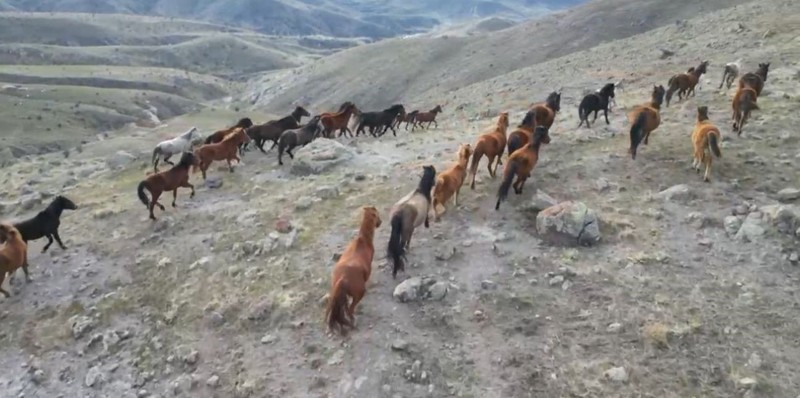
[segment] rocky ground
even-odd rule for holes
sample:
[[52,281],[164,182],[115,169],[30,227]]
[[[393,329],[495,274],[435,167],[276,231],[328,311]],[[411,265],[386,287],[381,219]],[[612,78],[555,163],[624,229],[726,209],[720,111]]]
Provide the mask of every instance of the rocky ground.
[[[796,119],[792,111],[798,105],[797,5],[783,1],[764,1],[709,15],[516,72],[450,93],[439,129],[383,137],[318,141],[280,168],[274,154],[248,153],[234,174],[213,166],[208,185],[196,175],[197,197],[180,192],[177,209],[169,209],[152,223],[134,193],[155,142],[195,124],[207,133],[239,116],[223,111],[179,118],[160,129],[124,131],[65,154],[32,157],[3,170],[2,219],[18,219],[32,214],[60,192],[75,200],[81,209],[64,214],[61,235],[68,247],[38,254],[43,242],[31,244],[32,284],[18,277],[2,306],[2,396],[171,397],[393,397],[698,396],[795,397],[800,393],[800,323],[798,315],[798,200]],[[391,204],[415,187],[423,164],[448,167],[460,142],[472,142],[503,108],[518,122],[527,104],[563,82],[562,107],[540,161],[522,196],[512,195],[499,212],[493,209],[497,185],[480,166],[477,190],[462,189],[461,206],[415,234],[407,272],[393,281],[382,255],[390,233],[387,222],[376,235],[378,251],[368,293],[356,315],[361,328],[346,338],[328,335],[323,324],[323,298],[329,286],[330,266],[357,229],[360,206],[377,205],[386,221]],[[712,64],[695,97],[664,109],[662,125],[634,162],[627,155],[625,108],[648,100],[650,87],[699,62],[701,56]],[[763,60],[774,64],[757,112],[741,138],[731,135],[728,109],[732,91],[716,91],[723,63],[741,57],[747,71]],[[585,205],[597,219],[599,242],[589,246],[556,244],[537,229],[537,211],[566,200]],[[706,104],[723,132],[723,158],[715,161],[710,184],[692,171],[690,135],[696,106]],[[577,129],[576,108],[582,92],[621,77],[626,81],[610,124]],[[676,56],[659,61],[655,45],[664,41],[676,48]],[[426,104],[442,100],[432,96],[417,101]],[[744,15],[760,15],[741,24]]]

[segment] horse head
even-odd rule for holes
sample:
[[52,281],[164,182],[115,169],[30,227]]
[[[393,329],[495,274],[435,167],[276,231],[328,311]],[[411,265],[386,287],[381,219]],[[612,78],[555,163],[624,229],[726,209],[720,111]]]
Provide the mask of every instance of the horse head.
[[561,93],[559,92],[553,92],[548,95],[546,102],[547,106],[557,113],[560,111],[560,103]]
[[533,144],[539,143],[548,144],[550,143],[550,139],[549,132],[548,128],[544,126],[537,126],[534,131],[532,143]]
[[311,115],[310,114],[305,108],[301,106],[297,106],[293,114],[300,117],[308,117]]
[[364,218],[372,220],[374,225],[376,229],[380,227],[382,223],[379,212],[376,207],[370,206],[363,207]]
[[441,105],[437,105],[431,112],[437,114],[443,112]]
[[254,124],[250,118],[245,117],[245,118],[240,119],[234,127],[248,128],[253,126]]
[[767,81],[767,77],[770,65],[770,63],[768,62],[766,63],[759,63],[759,72],[761,72],[763,73],[763,77],[765,82]]
[[52,202],[63,209],[70,210],[75,210],[77,209],[77,205],[72,201],[64,196],[60,195],[58,195]]
[[702,61],[700,65],[696,68],[696,74],[697,72],[700,76],[701,75],[707,72],[707,68],[709,64],[709,61]]
[[663,101],[664,96],[666,91],[663,86],[663,85],[654,86],[652,96],[653,101],[656,103],[660,105]]
[[706,106],[699,106],[697,109],[697,121],[702,121],[707,120],[709,119],[708,114],[708,107]]

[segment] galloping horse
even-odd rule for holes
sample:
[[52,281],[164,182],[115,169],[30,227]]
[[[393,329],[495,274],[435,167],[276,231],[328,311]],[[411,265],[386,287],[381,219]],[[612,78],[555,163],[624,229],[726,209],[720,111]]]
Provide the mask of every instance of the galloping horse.
[[192,150],[195,134],[197,131],[197,127],[191,127],[189,130],[177,137],[167,140],[161,142],[153,149],[152,162],[154,168],[154,172],[158,172],[158,164],[161,156],[164,156],[164,162],[174,166],[174,163],[169,160],[171,156]]
[[425,228],[429,228],[429,216],[431,204],[431,191],[435,183],[436,171],[433,166],[423,166],[423,174],[417,188],[394,204],[390,214],[391,230],[387,251],[387,256],[393,264],[392,274],[395,278],[398,272],[404,270],[404,261],[405,253],[409,248],[414,229],[424,224]]
[[67,250],[62,242],[58,232],[60,224],[60,217],[64,210],[77,210],[77,205],[66,197],[59,195],[49,204],[45,210],[41,211],[34,217],[20,222],[14,223],[14,227],[18,230],[22,238],[25,243],[45,237],[48,239],[48,243],[42,248],[42,253],[46,252],[55,240],[62,250]]
[[[177,189],[181,187],[191,188],[191,193],[190,198],[194,197],[195,193],[194,186],[189,183],[189,168],[196,164],[196,159],[194,154],[190,152],[185,152],[177,165],[166,171],[150,175],[140,182],[137,188],[137,193],[140,200],[149,210],[149,218],[156,221],[153,211],[156,205],[163,211],[165,210],[164,206],[157,202],[163,192],[173,191],[173,197],[172,208],[176,207]],[[145,193],[145,189],[151,193],[152,200],[148,199]]]
[[[485,155],[489,162],[487,166],[490,176],[494,179],[497,167],[502,163],[501,159],[506,143],[506,132],[509,125],[509,116],[508,112],[501,112],[498,118],[496,125],[490,128],[488,132],[481,135],[475,145],[470,169],[471,179],[471,189],[475,190],[475,181],[478,168],[481,158]],[[492,167],[495,157],[497,160],[496,164]]]
[[582,126],[585,121],[587,128],[591,128],[588,119],[590,113],[594,111],[594,116],[593,123],[597,120],[599,110],[603,110],[606,123],[610,124],[608,117],[608,113],[610,100],[615,97],[615,83],[608,83],[601,88],[598,92],[586,95],[582,100],[579,106],[579,115],[580,123],[578,127]]
[[757,96],[760,96],[762,90],[767,79],[770,63],[759,63],[759,69],[755,72],[750,72],[746,73],[740,78],[738,86],[740,89],[748,86],[754,90]]
[[536,127],[543,126],[549,130],[552,126],[556,115],[560,110],[560,106],[561,92],[551,92],[543,103],[539,103],[533,104],[518,127],[508,135],[508,156],[518,149],[528,144],[532,138],[532,135]]
[[210,135],[205,139],[204,144],[211,144],[220,142],[227,134],[232,133],[234,129],[238,128],[242,128],[246,129],[253,126],[253,122],[248,118],[242,118],[234,126],[221,130],[215,132]]
[[[432,207],[434,214],[434,220],[438,221],[443,214],[447,211],[446,203],[452,196],[454,205],[458,207],[458,198],[461,188],[466,180],[468,163],[473,150],[469,144],[460,144],[458,151],[458,156],[457,163],[453,165],[450,169],[440,174],[436,179],[436,184],[433,193],[433,198]],[[438,206],[442,207],[441,214],[438,210]]]
[[438,128],[438,124],[436,120],[437,115],[443,111],[441,106],[437,105],[436,107],[431,110],[427,112],[418,112],[415,117],[414,121],[412,125],[412,130],[413,132],[416,126],[422,128],[423,123],[427,122],[429,124],[425,127],[426,129],[430,128],[431,124],[434,124],[436,128]]
[[708,108],[704,106],[697,107],[697,119],[696,124],[692,133],[692,139],[694,150],[694,155],[693,166],[699,174],[701,165],[705,165],[704,181],[709,183],[712,160],[712,153],[719,158],[722,156],[719,145],[721,138],[721,134],[718,128],[709,120],[708,113]]
[[0,249],[0,292],[6,297],[10,297],[10,293],[3,289],[2,285],[7,274],[12,275],[18,268],[22,267],[25,275],[26,282],[30,282],[30,280],[27,257],[27,245],[23,240],[20,233],[13,225],[5,224],[0,224],[0,237],[5,243]]
[[405,130],[408,130],[409,124],[415,123],[417,114],[419,114],[419,110],[415,110],[411,112],[399,115],[398,116],[394,125],[393,124],[394,128],[399,128],[400,124],[405,123]]
[[643,141],[644,145],[648,145],[649,136],[660,124],[660,109],[665,93],[663,86],[654,86],[650,102],[646,104],[635,106],[628,115],[629,120],[631,124],[630,135],[630,144],[629,152],[635,161],[636,156],[636,152],[639,145]]
[[507,163],[504,167],[504,177],[498,191],[498,197],[495,209],[499,211],[501,201],[506,200],[515,175],[517,180],[512,184],[516,194],[521,194],[525,183],[538,161],[541,144],[550,144],[550,139],[547,128],[543,126],[537,126],[533,134],[531,142],[524,147],[517,150],[510,156]]
[[304,146],[312,141],[318,134],[320,130],[319,124],[320,116],[318,115],[313,117],[306,125],[300,128],[286,131],[282,134],[279,140],[279,152],[278,156],[279,160],[279,165],[283,165],[282,160],[283,153],[286,152],[293,160],[294,158],[293,153],[290,151],[299,146]]
[[225,160],[232,174],[233,168],[231,161],[236,160],[238,164],[241,160],[238,156],[238,149],[240,145],[250,142],[250,139],[243,128],[238,128],[225,137],[221,142],[214,144],[208,144],[197,148],[194,152],[196,159],[194,170],[201,169],[204,181],[206,178],[206,172],[213,161],[218,161]]
[[687,97],[691,92],[691,96],[695,96],[695,88],[703,74],[707,72],[708,61],[702,61],[699,66],[695,68],[691,68],[685,73],[673,76],[669,79],[668,86],[669,87],[666,92],[666,106],[669,106],[673,94],[677,91],[679,101]]
[[737,59],[736,61],[725,64],[723,74],[722,80],[719,86],[719,89],[722,89],[723,85],[727,83],[727,88],[730,89],[734,81],[738,75],[741,67],[741,59]]
[[[299,128],[302,117],[311,115],[304,107],[297,106],[291,115],[278,120],[269,121],[261,125],[252,126],[246,129],[247,135],[253,140],[261,152],[267,154],[263,147],[266,140],[271,140],[273,143],[269,150],[271,150],[277,146],[280,136],[285,130]],[[247,143],[243,143],[242,148],[247,149]]]
[[757,90],[747,85],[743,87],[739,87],[733,99],[732,104],[733,114],[732,116],[734,121],[733,126],[733,131],[737,132],[737,136],[741,136],[745,124],[750,117],[751,111],[760,109],[757,103]]
[[393,125],[393,123],[399,114],[406,113],[402,104],[396,104],[384,110],[377,112],[364,112],[356,117],[359,121],[356,130],[356,136],[363,132],[365,127],[368,127],[374,137],[382,136],[388,129],[392,130],[394,136],[396,136],[396,131]]
[[[375,231],[382,223],[378,210],[374,207],[363,207],[363,214],[358,236],[350,242],[333,268],[331,282],[331,288],[328,299],[328,304],[326,310],[326,316],[328,327],[332,331],[338,327],[343,336],[346,332],[345,327],[355,328],[355,320],[354,316],[356,307],[366,293],[366,284],[370,277],[372,269],[372,263],[374,255],[374,239]],[[348,296],[352,298],[352,302],[348,307]]]
[[323,127],[323,136],[327,138],[331,138],[335,132],[335,131],[340,130],[339,137],[349,133],[352,138],[353,135],[348,126],[348,124],[353,113],[358,111],[356,105],[351,102],[347,102],[342,105],[341,111],[334,113],[324,113],[320,115],[320,122]]

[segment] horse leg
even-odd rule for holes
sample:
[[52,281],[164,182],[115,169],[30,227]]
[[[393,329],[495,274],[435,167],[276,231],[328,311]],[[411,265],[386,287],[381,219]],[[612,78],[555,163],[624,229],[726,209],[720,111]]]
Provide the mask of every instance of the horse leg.
[[62,242],[59,235],[57,229],[55,232],[54,230],[53,236],[58,244],[62,250],[66,250],[67,249]]
[[712,161],[712,157],[711,154],[706,155],[704,151],[703,163],[705,164],[704,182],[710,182],[710,173]]
[[487,168],[491,177],[494,178],[496,177],[495,173],[496,169],[496,166],[493,170],[492,165],[493,161],[494,163],[495,157],[494,155],[489,155],[488,157],[487,155],[488,161]]
[[30,283],[32,281],[30,277],[29,270],[29,262],[28,264],[27,254],[25,254],[23,261],[24,259],[24,261],[22,265],[23,273],[24,271],[25,279],[26,283]]
[[6,273],[7,272],[1,271],[0,272],[0,293],[1,293],[7,298],[11,296],[9,292],[2,288],[2,285],[5,279]]
[[234,172],[233,166],[231,160],[233,159],[226,159],[226,161],[229,167],[229,172],[232,173]]
[[352,329],[357,329],[354,315],[356,307],[361,300],[364,296],[366,291],[365,287],[354,293],[352,297],[352,301],[347,311],[350,319]]
[[295,159],[294,158],[292,151],[293,148],[289,148],[291,149],[287,149],[287,151],[286,151],[288,155],[289,155],[291,159]]
[[605,120],[607,124],[607,125],[611,125],[610,124],[608,117],[608,110],[607,106],[604,110],[604,114]]
[[177,186],[173,191],[173,198],[172,207],[174,208],[178,207],[176,206],[177,192]]
[[168,154],[166,155],[165,155],[164,159],[163,159],[165,163],[167,163],[173,166],[174,166],[174,164],[173,162],[169,160],[171,158],[172,154]]
[[180,187],[184,187],[192,189],[191,190],[190,198],[193,198],[195,195],[195,189],[193,185],[188,182],[188,178],[187,180],[183,182],[180,186]]
[[46,235],[48,242],[43,248],[41,252],[41,253],[45,253],[52,244],[53,242],[53,238],[50,234]]
[[595,110],[594,113],[593,123],[595,123],[597,119],[599,110]]

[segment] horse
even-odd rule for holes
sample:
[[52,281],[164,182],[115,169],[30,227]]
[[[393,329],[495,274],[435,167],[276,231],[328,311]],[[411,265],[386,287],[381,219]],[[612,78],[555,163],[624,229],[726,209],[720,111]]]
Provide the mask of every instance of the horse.
[[158,172],[158,164],[161,156],[164,156],[164,162],[174,166],[174,163],[169,160],[171,156],[192,150],[193,146],[194,138],[197,128],[192,126],[189,130],[177,137],[163,141],[156,145],[153,151],[152,162],[154,168],[154,172]]
[[691,92],[691,96],[695,96],[695,88],[703,74],[707,72],[708,61],[702,61],[699,66],[695,68],[691,68],[685,73],[673,76],[668,80],[668,88],[666,92],[666,106],[669,106],[673,94],[677,91],[679,101],[687,97]]
[[526,181],[530,176],[531,172],[538,162],[540,148],[542,144],[550,144],[550,139],[548,129],[544,126],[537,126],[534,131],[531,142],[524,147],[517,150],[510,156],[507,163],[504,167],[504,177],[497,194],[498,198],[496,203],[495,210],[499,210],[501,202],[507,199],[508,193],[515,175],[517,180],[512,184],[516,194],[521,194]]
[[299,146],[304,146],[312,141],[318,134],[320,130],[319,124],[320,116],[319,115],[313,117],[307,124],[300,128],[284,131],[279,140],[278,155],[279,165],[283,165],[282,158],[284,151],[294,160],[294,157],[291,150]]
[[[197,159],[192,152],[184,152],[179,163],[169,170],[149,175],[137,185],[137,193],[140,200],[149,210],[149,219],[156,220],[153,210],[156,205],[163,211],[165,211],[164,206],[157,202],[162,193],[168,191],[173,191],[173,198],[172,207],[176,208],[177,191],[179,187],[191,188],[191,193],[190,198],[194,198],[195,190],[193,185],[189,183],[189,168],[196,164]],[[148,199],[145,193],[145,189],[151,193],[152,200]]]
[[737,132],[737,136],[741,136],[743,127],[749,118],[752,110],[759,110],[757,103],[757,90],[749,86],[739,87],[732,101],[733,116],[733,131]]
[[220,142],[226,135],[232,132],[237,128],[242,128],[246,129],[254,125],[250,118],[242,118],[234,126],[221,130],[215,132],[210,135],[204,140],[204,144],[211,144]]
[[10,297],[10,293],[2,288],[3,283],[7,274],[12,275],[18,268],[22,267],[25,275],[26,283],[31,281],[29,274],[27,255],[27,244],[22,238],[20,233],[13,225],[7,224],[0,224],[0,237],[5,243],[0,249],[0,291],[6,298]]
[[[478,167],[482,157],[486,156],[489,162],[487,166],[490,176],[494,179],[497,167],[502,163],[501,159],[506,143],[506,132],[509,125],[509,116],[508,112],[501,112],[498,118],[496,125],[490,128],[489,131],[481,135],[475,145],[470,169],[471,179],[471,189],[475,190],[475,181]],[[493,169],[492,164],[497,157],[497,161]]]
[[404,261],[405,253],[410,247],[411,238],[415,229],[424,223],[425,228],[429,228],[429,215],[431,204],[431,191],[435,184],[436,170],[432,165],[423,166],[423,174],[416,189],[395,203],[390,213],[391,231],[387,249],[387,256],[393,264],[392,274],[395,279],[397,273],[404,270]]
[[[333,331],[338,327],[342,335],[346,334],[345,326],[355,329],[355,320],[354,316],[356,307],[366,293],[366,284],[371,274],[374,255],[374,240],[375,230],[380,227],[382,222],[378,210],[374,207],[363,207],[363,214],[358,236],[350,242],[333,268],[332,273],[331,285],[326,312],[326,317],[329,330]],[[348,308],[348,296],[353,299]]]
[[636,152],[639,145],[643,141],[644,145],[648,145],[649,136],[660,124],[660,108],[665,94],[665,90],[663,86],[653,86],[653,91],[651,97],[651,101],[647,104],[635,106],[628,115],[629,121],[631,123],[630,136],[630,145],[629,152],[635,161],[636,156]]
[[[281,134],[285,131],[291,129],[299,128],[302,117],[307,117],[311,115],[306,109],[301,106],[297,106],[291,114],[281,119],[269,121],[263,124],[252,126],[246,129],[247,136],[254,141],[257,148],[263,153],[267,153],[263,147],[266,140],[271,140],[273,143],[269,150],[271,150],[277,146]],[[248,145],[244,143],[241,148],[246,149]]]
[[339,137],[349,133],[352,138],[353,135],[348,126],[348,124],[353,113],[358,111],[358,109],[354,103],[350,102],[345,102],[341,107],[339,112],[335,113],[324,113],[320,115],[320,122],[323,127],[323,137],[330,138],[336,130],[340,130]]
[[549,130],[552,126],[556,115],[560,110],[560,106],[561,92],[551,92],[543,103],[538,103],[532,104],[530,109],[526,114],[522,121],[514,131],[508,135],[507,144],[508,142],[508,156],[512,155],[514,151],[527,145],[531,140],[533,132],[537,126],[544,126]]
[[734,81],[738,75],[741,67],[741,59],[737,59],[736,61],[725,64],[722,79],[718,89],[722,89],[723,85],[727,84],[727,88],[730,89]]
[[[452,196],[454,205],[458,207],[458,198],[460,190],[466,179],[468,163],[473,150],[469,144],[460,144],[458,151],[458,161],[449,169],[441,174],[436,178],[436,182],[433,193],[432,207],[434,214],[434,220],[438,222],[442,215],[447,211],[446,203]],[[441,206],[443,210],[440,214],[436,206]]]
[[407,131],[410,124],[415,123],[416,117],[419,113],[418,109],[411,112],[398,115],[398,116],[394,125],[395,128],[399,128],[401,123],[405,122],[405,130]]
[[701,164],[705,166],[704,182],[710,182],[710,175],[712,160],[712,153],[720,159],[722,156],[719,145],[721,138],[721,132],[709,119],[707,106],[701,106],[697,108],[697,119],[696,124],[692,133],[692,139],[694,150],[693,168],[699,173]]
[[241,161],[238,155],[238,148],[243,144],[250,142],[250,137],[246,134],[245,129],[237,128],[220,142],[215,144],[202,145],[193,152],[196,159],[194,170],[195,173],[200,168],[204,181],[206,178],[206,172],[213,161],[219,161],[224,160],[227,162],[230,172],[233,173],[233,167],[231,161],[236,160],[238,164]]
[[[345,110],[348,106],[353,104],[353,102],[349,101],[345,101],[347,102],[342,103],[339,108],[338,111],[334,112],[324,112],[319,115],[320,117],[327,116],[332,116],[339,112],[341,112]],[[344,128],[343,128],[338,131],[340,131],[340,135],[344,132]],[[331,137],[326,136],[323,130],[323,135],[326,139]],[[349,127],[346,123],[345,127],[349,129]]]
[[412,125],[412,132],[418,125],[421,129],[423,123],[427,122],[429,124],[425,127],[426,129],[430,128],[431,124],[434,124],[437,129],[438,127],[438,123],[436,120],[437,115],[443,111],[441,106],[437,105],[436,107],[431,110],[427,112],[418,112],[415,117],[414,121]]
[[770,63],[759,63],[759,69],[755,72],[750,72],[746,73],[740,78],[738,86],[739,88],[743,88],[746,86],[748,86],[755,90],[757,96],[761,96],[760,95],[763,89],[764,85],[767,80],[768,70],[769,72]]
[[77,205],[69,199],[63,196],[59,195],[42,211],[32,218],[18,222],[13,225],[17,230],[26,244],[31,241],[46,237],[49,241],[40,252],[45,253],[55,240],[63,251],[67,249],[61,240],[58,231],[60,224],[60,217],[64,210],[77,210]]
[[609,83],[601,88],[599,92],[586,95],[582,100],[579,106],[579,115],[580,123],[578,127],[582,126],[585,121],[587,128],[591,128],[588,119],[590,113],[594,111],[594,116],[593,123],[597,120],[599,110],[603,110],[606,123],[610,124],[608,118],[608,114],[610,99],[615,97],[615,83]]
[[356,136],[363,132],[365,127],[370,128],[371,134],[375,137],[381,136],[391,129],[395,137],[396,135],[396,131],[393,126],[393,124],[397,116],[405,112],[403,105],[399,104],[395,104],[388,108],[378,112],[364,112],[357,116],[358,122],[358,126],[356,129]]

